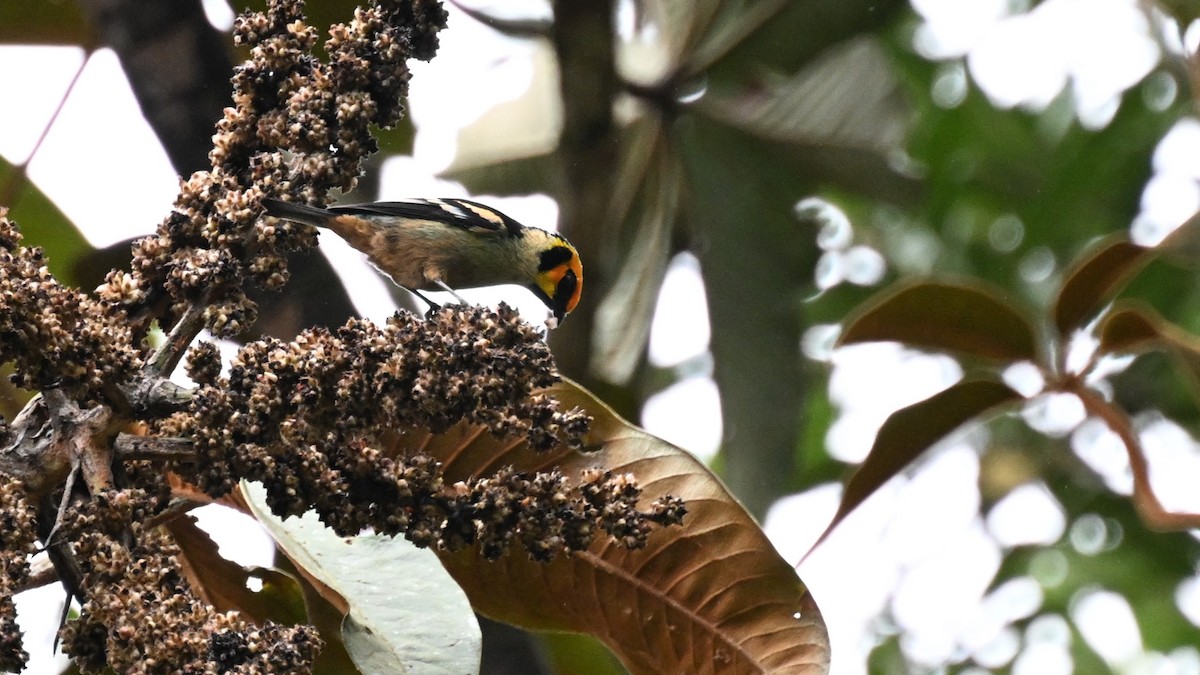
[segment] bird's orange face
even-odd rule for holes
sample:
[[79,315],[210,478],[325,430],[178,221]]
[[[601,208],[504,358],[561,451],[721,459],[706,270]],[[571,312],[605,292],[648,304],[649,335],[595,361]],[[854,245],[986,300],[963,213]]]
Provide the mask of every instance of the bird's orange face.
[[559,321],[576,308],[580,299],[583,283],[582,265],[577,251],[564,238],[556,237],[555,245],[543,252],[536,280],[536,289]]

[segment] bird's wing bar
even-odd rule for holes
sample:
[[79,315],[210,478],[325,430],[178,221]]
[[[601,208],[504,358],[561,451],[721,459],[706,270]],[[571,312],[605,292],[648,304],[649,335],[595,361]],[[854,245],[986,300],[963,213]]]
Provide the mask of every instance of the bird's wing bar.
[[339,214],[344,214],[368,216],[375,215],[438,221],[469,229],[477,228],[498,232],[505,231],[510,235],[519,237],[524,228],[514,220],[496,210],[473,201],[456,198],[444,198],[442,199],[414,199],[403,201],[382,202],[330,207],[330,211]]

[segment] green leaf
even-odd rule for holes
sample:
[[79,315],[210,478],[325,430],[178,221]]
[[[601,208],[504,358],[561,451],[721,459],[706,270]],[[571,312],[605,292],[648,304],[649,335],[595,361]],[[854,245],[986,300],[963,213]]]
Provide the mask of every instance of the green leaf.
[[77,260],[93,249],[74,225],[26,176],[23,167],[15,167],[0,158],[0,185],[14,194],[12,203],[0,205],[9,207],[8,217],[17,224],[24,238],[22,244],[26,246],[41,246],[46,254],[48,268],[59,281],[72,286],[78,286],[79,280],[74,267]]
[[791,0],[764,0],[747,7],[740,7],[734,16],[708,27],[706,39],[689,58],[687,66],[688,74],[693,75],[704,71],[716,61],[725,56],[775,17],[788,6]]
[[[1101,549],[1081,552],[1067,536],[1049,547],[1033,546],[1016,548],[1005,556],[992,587],[1016,577],[1033,576],[1043,582],[1044,602],[1040,613],[1071,617],[1071,608],[1084,591],[1100,589],[1112,590],[1126,597],[1136,617],[1145,649],[1165,653],[1196,642],[1196,627],[1184,616],[1175,600],[1177,588],[1182,581],[1195,574],[1195,558],[1200,549],[1195,539],[1186,532],[1160,533],[1146,528],[1129,498],[1095,485],[1089,486],[1078,480],[1066,466],[1050,466],[1044,477],[1045,483],[1069,516],[1068,525],[1082,517],[1094,520],[1092,530],[1099,523],[1103,529],[1097,535],[1104,542]],[[1072,636],[1073,652],[1091,655],[1085,660],[1076,660],[1074,673],[1111,673],[1075,632]]]
[[[1081,126],[1069,87],[1044,110],[1035,113],[1021,106],[998,110],[975,83],[961,63],[952,61],[930,62],[912,50],[911,25],[901,25],[894,31],[892,59],[916,112],[906,153],[920,170],[928,198],[912,217],[942,234],[935,262],[939,270],[981,276],[1023,292],[1040,302],[1054,291],[1054,276],[1035,282],[1021,273],[1021,262],[1031,256],[1065,262],[1075,258],[1082,242],[1128,229],[1153,170],[1152,156],[1155,146],[1180,117],[1190,114],[1189,97],[1175,96],[1167,109],[1152,104],[1151,80],[1124,95],[1114,118],[1100,130]],[[998,248],[993,224],[1016,217],[1016,239]],[[933,102],[931,95],[951,82],[965,98],[951,106]],[[1151,76],[1179,82],[1178,77],[1168,71]]]
[[1002,290],[975,282],[959,282],[923,280],[914,283],[900,284],[875,296],[848,320],[838,341],[839,345],[878,341],[894,341],[933,350],[1007,361],[1038,360],[1038,350],[1034,327],[1022,312],[1004,299]]
[[874,31],[908,7],[908,3],[897,0],[844,0],[837,2],[822,0],[758,0],[754,2],[722,2],[722,10],[691,53],[686,54],[685,73],[694,74],[706,71],[712,80],[741,81],[742,85],[753,82],[756,74],[768,71],[793,72],[826,50],[852,37]]
[[77,2],[47,1],[43,2],[0,2],[0,43],[24,45],[36,44],[57,45],[70,44],[92,46],[96,37]]
[[755,136],[772,141],[824,149],[837,148],[884,154],[900,151],[911,114],[900,95],[897,79],[890,69],[887,55],[874,37],[863,36],[849,40],[826,51],[796,74],[784,77],[764,77],[765,81],[756,88],[706,95],[695,105],[697,111]]
[[1121,290],[1129,280],[1154,257],[1153,250],[1131,243],[1124,235],[1115,235],[1102,240],[1087,253],[1078,258],[1067,273],[1055,299],[1053,313],[1056,327],[1062,337],[1067,337]]
[[1158,0],[1155,4],[1156,8],[1169,14],[1179,25],[1180,34],[1192,24],[1196,19],[1200,18],[1200,1],[1196,0]]
[[594,637],[582,634],[557,632],[542,634],[541,643],[547,659],[552,665],[551,672],[563,675],[628,675],[628,672],[605,646]]
[[594,315],[593,340],[589,371],[604,381],[622,385],[627,384],[641,361],[648,339],[659,292],[671,255],[671,237],[678,217],[684,184],[679,165],[666,149],[667,141],[656,119],[648,118],[632,125],[622,140],[622,153],[616,177],[617,183],[613,198],[613,222],[627,225],[623,230],[633,232],[632,241],[622,242],[622,266],[611,287],[597,307]]
[[413,152],[416,129],[409,115],[405,115],[395,126],[389,129],[377,129],[375,133],[380,149],[381,155],[385,157],[391,155],[406,155],[411,156]]
[[962,381],[931,397],[895,412],[884,422],[866,459],[847,483],[840,505],[830,524],[814,544],[814,548],[824,540],[842,520],[883,485],[902,471],[930,447],[970,420],[995,412],[998,408],[1015,404],[1024,399],[1020,394],[999,381],[982,379]]
[[462,183],[471,193],[503,196],[524,195],[540,192],[549,192],[553,194],[558,190],[562,181],[561,163],[555,153],[546,153],[508,159],[503,159],[493,164],[487,163],[472,167],[449,167],[437,177]]
[[459,674],[478,672],[481,643],[478,625],[465,595],[429,549],[419,549],[403,538],[371,535],[343,538],[324,527],[313,513],[283,521],[271,514],[261,484],[241,483],[248,506],[287,555],[300,568],[341,596],[349,608],[342,628],[344,642],[356,665],[364,672]]

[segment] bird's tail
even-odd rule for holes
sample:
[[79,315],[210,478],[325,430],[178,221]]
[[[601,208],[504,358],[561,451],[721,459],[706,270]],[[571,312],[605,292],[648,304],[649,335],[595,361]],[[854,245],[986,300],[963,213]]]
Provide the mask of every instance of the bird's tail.
[[262,204],[267,214],[282,219],[320,227],[330,227],[330,222],[334,215],[323,209],[302,204],[291,203],[269,198],[262,199]]

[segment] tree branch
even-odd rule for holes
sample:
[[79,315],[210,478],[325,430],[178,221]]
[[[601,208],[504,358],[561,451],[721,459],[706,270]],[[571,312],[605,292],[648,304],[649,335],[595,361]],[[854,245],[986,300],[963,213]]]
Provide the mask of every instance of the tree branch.
[[197,457],[191,440],[180,438],[168,438],[145,436],[138,436],[125,433],[120,433],[114,443],[114,450],[118,458],[125,461],[136,460],[165,461],[191,461]]

